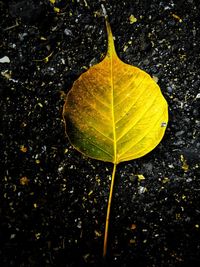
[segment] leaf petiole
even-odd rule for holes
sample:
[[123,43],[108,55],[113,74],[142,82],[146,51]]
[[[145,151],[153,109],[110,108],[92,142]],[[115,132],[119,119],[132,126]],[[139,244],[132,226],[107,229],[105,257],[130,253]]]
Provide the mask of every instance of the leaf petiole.
[[110,212],[112,199],[114,183],[115,178],[116,168],[117,164],[115,163],[114,163],[112,175],[111,182],[109,197],[107,209],[106,221],[105,226],[104,241],[103,252],[103,256],[105,259],[107,252],[108,235],[109,224],[110,216]]

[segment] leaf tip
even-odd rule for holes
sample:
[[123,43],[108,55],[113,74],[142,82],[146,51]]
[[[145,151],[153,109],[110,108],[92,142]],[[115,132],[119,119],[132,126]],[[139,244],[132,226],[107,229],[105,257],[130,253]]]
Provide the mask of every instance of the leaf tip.
[[110,24],[108,20],[108,16],[105,16],[105,20],[107,32],[108,43],[107,56],[116,55],[115,47],[114,42],[114,41],[111,28]]

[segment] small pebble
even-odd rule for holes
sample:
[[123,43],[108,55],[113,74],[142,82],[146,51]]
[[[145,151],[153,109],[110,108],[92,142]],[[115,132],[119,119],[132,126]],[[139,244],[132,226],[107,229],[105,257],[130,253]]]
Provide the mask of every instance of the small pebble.
[[64,31],[64,34],[67,36],[73,36],[72,31],[71,30],[66,28]]
[[10,59],[6,56],[5,56],[1,58],[0,59],[0,63],[10,63]]
[[141,194],[142,194],[146,192],[146,188],[142,186],[139,186],[138,189],[138,193]]
[[199,92],[196,96],[196,99],[200,99],[200,94]]
[[170,86],[168,86],[167,89],[168,92],[171,93],[173,92],[173,88]]
[[175,134],[176,138],[177,137],[182,135],[186,132],[182,130],[181,131],[177,131]]

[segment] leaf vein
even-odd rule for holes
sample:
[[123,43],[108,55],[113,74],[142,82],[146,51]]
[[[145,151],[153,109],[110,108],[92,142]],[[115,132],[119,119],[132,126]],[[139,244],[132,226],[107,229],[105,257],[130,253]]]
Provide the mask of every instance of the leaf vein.
[[[162,117],[164,112],[163,112],[161,116],[160,115],[159,119],[156,120],[154,124],[153,124],[151,128],[148,128],[150,129],[146,132],[145,133],[142,137],[143,138],[141,138],[135,142],[135,143],[130,146],[132,147],[130,147],[124,152],[122,152],[124,153],[120,155],[124,155],[125,154],[129,151],[140,142],[145,138],[148,134],[155,126],[161,118]],[[140,151],[147,149],[145,148],[143,149],[142,149],[138,152],[142,152]]]
[[[98,113],[102,114],[101,115],[104,119],[105,120],[109,121],[110,123],[110,119],[108,118],[109,117],[100,112],[101,111],[93,106],[95,105],[93,105],[85,98],[84,97],[84,102],[90,107]],[[83,110],[82,111],[83,113]]]
[[[123,96],[129,86],[137,79],[138,75],[135,77],[134,76],[132,80],[131,78],[131,80],[128,84],[127,86],[126,84],[126,88],[117,95],[116,94],[116,98],[122,95]],[[119,105],[125,100],[127,96],[125,98],[121,97],[119,97],[123,99],[122,100],[115,104],[114,108],[115,106],[115,108]],[[137,87],[139,87],[144,80],[146,78],[144,77]]]
[[112,142],[113,142],[113,139],[107,136],[99,130],[93,126],[92,127],[92,128],[103,136],[105,137]]
[[[98,99],[97,95],[94,94],[90,91],[92,90],[88,90],[88,86],[85,85],[85,82],[83,78],[82,83],[85,88],[86,88],[88,93],[100,103],[106,107],[106,108],[110,109],[110,107],[106,104],[99,98]],[[94,86],[91,81],[90,82],[88,78],[87,83],[89,83],[91,87],[95,87]]]
[[117,140],[117,142],[128,133],[131,129],[135,127],[135,126],[138,122],[138,120],[139,122],[142,118],[149,110],[153,105],[157,97],[157,95],[156,95],[151,103],[151,105],[146,109],[144,113],[142,113],[140,117],[139,116],[135,123],[131,125],[132,126],[128,128],[128,130],[123,133]]
[[133,107],[138,100],[143,94],[144,93],[146,88],[143,88],[143,89],[135,100],[132,104],[128,111],[121,117],[120,118],[117,122],[116,120],[116,124],[120,122],[126,115]]
[[89,138],[85,137],[88,141],[88,142],[94,146],[102,151],[106,154],[110,156],[112,159],[113,157],[113,155],[112,155],[107,151],[99,146],[95,143],[90,140]]

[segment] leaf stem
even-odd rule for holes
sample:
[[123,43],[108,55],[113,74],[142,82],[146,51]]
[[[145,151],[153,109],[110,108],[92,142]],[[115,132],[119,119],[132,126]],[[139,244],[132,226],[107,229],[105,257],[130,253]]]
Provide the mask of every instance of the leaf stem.
[[114,183],[115,178],[116,168],[117,164],[115,163],[114,163],[112,175],[111,182],[109,197],[107,209],[106,221],[105,226],[104,241],[103,252],[103,256],[105,259],[107,252],[108,235],[109,224],[110,214],[110,212],[112,199]]

